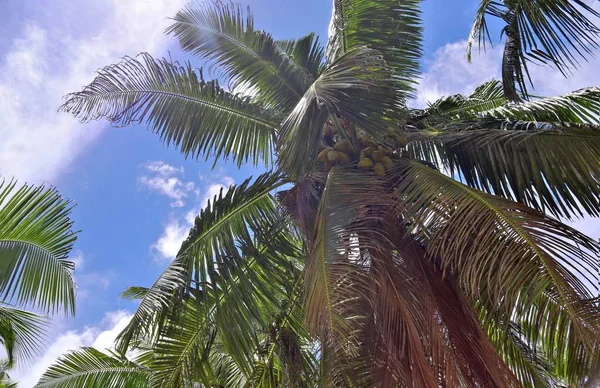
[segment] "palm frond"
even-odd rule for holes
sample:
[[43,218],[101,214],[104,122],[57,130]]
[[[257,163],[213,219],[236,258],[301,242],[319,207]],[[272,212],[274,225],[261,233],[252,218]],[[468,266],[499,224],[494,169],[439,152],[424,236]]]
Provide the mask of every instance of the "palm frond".
[[62,310],[66,313],[74,313],[75,303],[73,278],[71,272],[75,266],[67,259],[77,235],[72,230],[73,223],[69,217],[73,206],[70,201],[63,199],[55,189],[47,189],[42,186],[23,186],[16,189],[16,182],[1,181],[0,186],[0,294],[4,301],[14,301],[19,304],[32,306],[51,313]]
[[422,116],[426,116],[431,115],[436,116],[440,116],[447,119],[464,119],[476,117],[482,112],[485,112],[505,105],[507,101],[502,92],[502,83],[496,80],[492,80],[478,86],[470,96],[466,97],[460,94],[444,97],[434,102],[423,112]]
[[502,93],[502,86],[500,82],[494,80],[485,83],[477,88],[472,95],[466,97],[462,95],[454,95],[441,98],[433,103],[425,110],[417,111],[412,120],[414,124],[418,123],[427,127],[442,123],[448,123],[454,120],[465,120],[483,118],[492,118],[516,121],[531,121],[553,123],[566,125],[571,124],[583,124],[596,125],[600,124],[597,113],[600,109],[600,87],[591,87],[582,89],[560,96],[535,99],[526,102],[516,103],[509,103]]
[[142,53],[136,58],[126,58],[121,62],[100,70],[94,81],[80,92],[69,94],[61,110],[68,112],[84,121],[105,118],[115,124],[123,126],[144,123],[168,145],[173,144],[186,156],[198,157],[203,154],[207,157],[232,157],[238,165],[249,160],[256,164],[263,160],[268,164],[273,150],[273,141],[278,125],[275,113],[225,91],[214,81],[204,81],[202,74],[189,65],[181,66],[163,59],[156,60],[148,54]]
[[4,347],[8,359],[7,361],[8,367],[13,367],[15,360],[24,361],[32,361],[40,353],[46,332],[44,327],[47,322],[45,318],[33,313],[11,307],[6,305],[0,304],[0,342]]
[[[597,256],[600,252],[600,245],[579,232],[539,212],[517,203],[483,193],[462,184],[418,162],[402,160],[399,165],[396,177],[402,177],[398,189],[402,199],[398,211],[413,224],[414,231],[427,246],[429,255],[440,259],[440,265],[445,271],[452,272],[468,295],[475,299],[488,298],[495,311],[510,315],[517,308],[527,310],[535,300],[545,294],[551,295],[567,315],[570,330],[562,332],[561,336],[573,335],[584,345],[585,352],[594,349],[600,329],[600,313],[590,291],[598,284],[598,267]],[[538,321],[538,331],[542,323]]]
[[[438,382],[431,385],[455,384],[459,382],[468,386],[488,385],[493,386],[516,386],[515,378],[506,365],[496,352],[488,338],[479,326],[476,314],[450,274],[444,275],[427,254],[426,249],[406,232],[404,224],[406,220],[398,220],[387,225],[395,231],[391,233],[399,255],[396,265],[396,276],[405,280],[401,283],[395,282],[409,310],[404,313],[406,323],[412,319],[416,334],[412,333],[412,341],[420,344],[422,349],[405,354],[404,358],[413,363],[413,354],[420,354],[420,367],[424,371],[429,370],[429,376]],[[406,382],[414,380],[415,376],[405,375]],[[382,337],[383,346],[389,346],[387,339]],[[390,326],[397,325],[391,317]],[[423,373],[417,378],[422,379],[427,375]],[[388,212],[392,217],[394,212]]]
[[248,227],[252,230],[257,230],[259,225],[267,220],[277,219],[277,214],[274,199],[270,193],[274,190],[286,183],[280,174],[269,172],[261,175],[253,183],[249,178],[241,184],[230,187],[225,193],[221,190],[220,194],[213,199],[212,206],[210,203],[196,218],[194,225],[188,237],[183,243],[177,256],[211,257],[221,251],[230,252],[235,251],[234,238],[239,236],[249,241]]
[[[277,224],[256,233],[257,246],[248,241],[244,242],[238,239],[238,249],[198,260],[205,262],[204,269],[216,263],[216,267],[190,286],[189,293],[182,308],[172,310],[153,347],[157,354],[153,368],[157,372],[153,377],[156,385],[178,387],[186,381],[197,380],[214,383],[215,374],[221,363],[213,364],[211,354],[215,351],[226,351],[228,366],[231,361],[245,380],[257,375],[256,367],[273,352],[262,344],[261,338],[270,338],[278,332],[279,326],[289,321],[283,301],[292,306],[289,293],[298,293],[292,288],[286,288],[291,278],[300,277],[288,254],[296,255],[295,249],[285,241],[287,232],[281,225]],[[217,340],[220,350],[214,348]]]
[[136,300],[143,299],[148,293],[150,289],[146,287],[134,286],[132,286],[123,291],[120,296],[121,298],[129,300]]
[[312,81],[312,77],[308,70],[298,64],[289,57],[282,54],[273,38],[267,32],[255,30],[253,16],[248,8],[246,13],[239,4],[215,2],[216,3],[198,3],[190,5],[179,11],[173,19],[173,23],[166,32],[175,36],[184,50],[192,52],[208,60],[215,61],[221,71],[220,76],[231,82],[233,88],[237,85],[244,84],[256,90],[259,97],[267,106],[279,108],[283,110],[296,104],[300,99]]
[[177,291],[182,289],[189,281],[189,263],[186,257],[182,258],[176,258],[165,270],[145,293],[136,311],[128,324],[116,339],[115,347],[121,354],[125,354],[132,344],[141,339],[154,339],[160,330],[160,317],[173,306],[174,300],[178,295]]
[[324,55],[325,57],[325,48],[320,44],[319,39],[320,38],[313,33],[311,33],[299,39],[284,40],[276,41],[276,45],[293,61],[299,66],[308,70],[314,79],[318,78],[318,77],[325,68]]
[[414,135],[417,140],[409,146],[415,157],[429,161],[446,169],[452,174],[456,174],[468,185],[493,194],[517,201],[540,210],[564,217],[579,216],[586,214],[596,216],[600,214],[600,127],[575,124],[525,122],[519,121],[513,122],[494,118],[457,121],[438,127],[442,129],[437,132],[422,131]]
[[532,386],[551,385],[559,381],[575,386],[581,386],[584,382],[598,361],[598,355],[594,352],[585,351],[585,346],[572,328],[568,314],[560,303],[549,294],[542,294],[532,303],[530,307],[518,308],[509,316],[498,313],[492,303],[482,300],[477,301],[481,321],[498,351],[525,385]]
[[313,84],[293,110],[283,122],[279,142],[281,160],[287,171],[300,175],[314,166],[322,136],[323,127],[328,117],[342,117],[376,138],[380,138],[387,132],[390,118],[397,117],[398,113],[395,97],[395,90],[390,71],[378,52],[364,47],[359,47],[348,52],[331,64],[327,68]]
[[527,97],[528,63],[533,62],[553,65],[566,75],[579,65],[578,59],[586,59],[593,56],[593,50],[597,48],[600,31],[590,19],[590,17],[600,17],[600,14],[583,0],[562,0],[558,1],[538,0],[497,1],[483,0],[478,11],[470,35],[468,49],[469,57],[474,40],[478,40],[481,47],[489,37],[486,15],[500,18],[506,25],[503,30],[507,37],[503,62],[503,78],[506,97],[514,101],[519,100],[515,86],[519,85],[521,94]]
[[422,36],[420,2],[416,0],[401,1],[393,0],[334,0],[332,19],[330,25],[330,34],[327,49],[327,59],[329,64],[351,51],[362,46],[381,52],[386,63],[394,72],[394,78],[401,101],[405,101],[413,95],[415,84],[419,75],[422,50]]
[[221,192],[197,217],[188,238],[184,241],[176,258],[150,288],[146,293],[132,319],[117,341],[117,350],[125,352],[131,340],[141,335],[145,336],[156,335],[160,329],[155,326],[157,316],[171,309],[174,298],[184,290],[186,286],[206,281],[207,271],[215,272],[216,256],[226,256],[237,252],[236,239],[250,240],[249,228],[255,232],[260,230],[261,223],[278,217],[275,204],[270,192],[285,183],[278,174],[264,173],[251,184],[250,178],[238,186],[233,186],[225,193]]
[[35,388],[65,388],[96,387],[118,387],[145,388],[149,387],[148,380],[151,373],[147,368],[132,361],[103,353],[93,348],[82,348],[63,356],[43,374]]
[[426,109],[415,111],[410,121],[411,124],[429,127],[441,122],[442,123],[452,120],[462,120],[475,118],[479,117],[482,112],[486,112],[503,106],[508,102],[503,94],[501,81],[493,80],[485,83],[476,88],[474,92],[469,96],[465,96],[460,94],[442,97],[429,105]]
[[[372,285],[365,261],[359,251],[380,248],[380,243],[386,241],[385,230],[372,229],[372,225],[380,221],[383,215],[370,209],[388,204],[381,180],[373,174],[346,166],[332,168],[327,176],[316,216],[314,235],[311,239],[310,257],[306,267],[305,283],[306,301],[306,319],[308,326],[321,342],[322,385],[333,384],[340,384],[344,381],[360,385],[362,380],[371,376],[367,373],[363,375],[363,366],[358,365],[363,361],[358,355],[362,333],[361,328],[369,311],[368,302]],[[371,363],[366,362],[367,372]]]
[[483,118],[490,117],[501,119],[545,122],[556,123],[591,124],[596,125],[600,124],[600,120],[598,113],[600,110],[600,87],[589,87],[572,92],[562,96],[543,98],[522,103],[516,104],[509,104],[500,106],[480,112],[478,116]]

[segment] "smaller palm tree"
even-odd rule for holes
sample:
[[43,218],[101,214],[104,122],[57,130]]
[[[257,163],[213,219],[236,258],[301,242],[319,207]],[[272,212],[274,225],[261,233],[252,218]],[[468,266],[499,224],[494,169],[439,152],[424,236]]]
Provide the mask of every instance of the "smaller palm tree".
[[480,47],[485,48],[486,39],[491,39],[486,16],[491,16],[501,20],[504,24],[502,32],[506,39],[503,53],[502,70],[503,91],[506,98],[513,102],[529,99],[527,83],[532,85],[529,70],[529,64],[552,65],[567,76],[579,65],[578,59],[585,59],[593,54],[593,50],[599,48],[598,37],[600,30],[588,16],[600,17],[600,13],[582,0],[504,0],[500,1],[482,0],[470,33],[467,53],[470,61],[473,44],[478,41]]
[[77,236],[72,230],[73,223],[69,217],[72,207],[71,202],[63,199],[55,189],[42,186],[23,186],[18,189],[15,181],[0,181],[0,342],[4,348],[6,355],[0,366],[0,386],[13,387],[7,372],[19,360],[31,360],[42,348],[46,321],[46,317],[25,310],[30,307],[43,313],[51,314],[60,312],[69,315],[74,314],[75,302],[75,292],[72,274],[75,265],[67,259]]

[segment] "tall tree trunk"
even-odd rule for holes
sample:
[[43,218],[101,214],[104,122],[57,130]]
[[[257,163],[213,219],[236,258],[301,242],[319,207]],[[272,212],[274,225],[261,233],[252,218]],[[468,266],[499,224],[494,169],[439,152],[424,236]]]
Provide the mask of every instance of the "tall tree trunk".
[[506,42],[504,47],[502,63],[502,80],[504,95],[510,102],[520,102],[521,98],[517,90],[517,84],[523,84],[522,76],[520,68],[520,64],[519,51],[520,49],[518,35],[517,37],[518,32],[514,28],[512,24],[505,27],[504,31],[506,35]]

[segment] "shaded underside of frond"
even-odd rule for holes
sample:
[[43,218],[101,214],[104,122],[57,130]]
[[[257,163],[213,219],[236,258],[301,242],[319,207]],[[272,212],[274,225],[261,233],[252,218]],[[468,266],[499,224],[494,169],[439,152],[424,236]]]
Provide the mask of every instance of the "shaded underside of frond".
[[409,146],[415,157],[429,161],[445,169],[472,187],[513,200],[552,214],[565,217],[589,215],[600,216],[600,128],[570,124],[542,124],[534,122],[514,122],[496,119],[482,119],[467,121],[457,121],[438,131],[423,131],[414,135],[416,141]]
[[[581,352],[593,354],[600,329],[600,311],[593,298],[592,290],[598,283],[598,257],[600,246],[596,242],[573,229],[541,213],[517,203],[476,191],[420,163],[403,160],[397,172],[403,179],[398,189],[402,200],[398,211],[410,222],[414,231],[427,247],[429,256],[439,258],[441,268],[454,275],[467,296],[481,303],[492,314],[494,321],[503,324],[515,318],[519,324],[529,324],[527,334],[534,345],[539,342],[534,333],[540,333],[539,340],[552,360],[581,359]],[[559,355],[552,356],[556,346],[560,347]]]
[[46,334],[45,325],[47,322],[45,318],[33,313],[15,308],[4,304],[0,304],[0,342],[4,347],[6,353],[8,366],[12,367],[15,361],[22,362],[27,362],[32,361],[39,355],[42,348],[43,340]]
[[308,70],[315,80],[325,68],[325,48],[320,44],[319,39],[313,32],[301,38],[286,40],[276,41],[277,46],[292,60],[298,65]]

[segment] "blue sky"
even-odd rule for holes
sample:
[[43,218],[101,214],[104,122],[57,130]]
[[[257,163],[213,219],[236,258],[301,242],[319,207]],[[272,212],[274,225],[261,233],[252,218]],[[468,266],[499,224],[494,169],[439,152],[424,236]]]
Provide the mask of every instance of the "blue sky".
[[[92,345],[105,348],[125,324],[136,304],[119,300],[119,293],[130,285],[149,285],[163,269],[187,232],[191,219],[212,195],[223,187],[261,171],[246,165],[239,171],[231,164],[221,162],[216,170],[211,170],[212,161],[185,160],[175,149],[164,147],[158,138],[142,127],[112,128],[101,122],[81,124],[69,116],[57,112],[64,94],[78,90],[92,80],[96,69],[118,61],[120,57],[146,51],[156,56],[168,55],[200,65],[199,61],[184,55],[162,32],[168,24],[167,18],[185,4],[186,0],[48,0],[43,2],[31,0],[0,0],[0,98],[0,175],[35,184],[46,183],[57,186],[61,193],[78,204],[73,214],[77,229],[82,230],[72,256],[77,264],[75,275],[78,286],[76,317],[57,318],[46,351],[33,365],[12,374],[27,388],[32,386],[47,366],[66,349]],[[415,104],[422,105],[447,93],[470,92],[474,87],[499,74],[500,48],[491,49],[468,64],[465,58],[465,43],[478,0],[429,0],[423,2],[425,47],[424,72]],[[277,38],[293,38],[315,30],[325,40],[332,7],[329,0],[247,0],[255,15],[255,25],[270,32]],[[594,60],[584,65],[577,75],[567,80],[551,69],[534,69],[533,76],[537,95],[556,95],[582,87],[600,84],[600,77],[595,70],[600,63]],[[599,220],[587,219],[576,222],[576,227],[596,238],[600,238]]]

